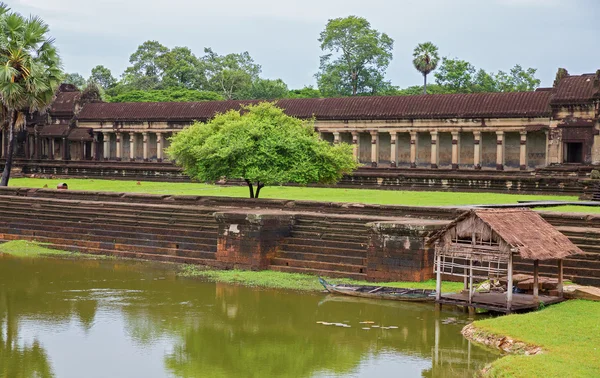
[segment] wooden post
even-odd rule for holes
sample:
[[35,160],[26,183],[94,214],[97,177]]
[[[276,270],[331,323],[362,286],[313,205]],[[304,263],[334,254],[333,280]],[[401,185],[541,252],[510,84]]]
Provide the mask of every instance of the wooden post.
[[437,271],[436,272],[436,300],[440,301],[441,297],[441,252],[440,254],[438,250],[437,253],[437,258],[436,267]]
[[470,305],[472,303],[473,295],[473,261],[471,256],[470,260],[469,277],[469,301]]
[[558,261],[558,283],[557,288],[559,296],[561,299],[564,295],[563,274],[563,260],[561,259],[559,260]]
[[534,275],[533,292],[534,300],[537,301],[539,296],[539,260],[534,260]]
[[513,292],[512,294],[513,286],[513,254],[511,250],[509,254],[507,277],[508,278],[507,289],[507,310],[510,312],[512,306]]

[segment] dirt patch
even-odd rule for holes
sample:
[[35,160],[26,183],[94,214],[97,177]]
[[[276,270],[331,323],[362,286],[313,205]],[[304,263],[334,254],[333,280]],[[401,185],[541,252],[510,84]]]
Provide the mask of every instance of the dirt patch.
[[472,324],[469,324],[463,328],[461,332],[464,337],[470,340],[502,351],[509,354],[532,355],[543,353],[542,348],[538,346],[529,344],[519,341],[517,341],[507,336],[495,335],[479,329]]

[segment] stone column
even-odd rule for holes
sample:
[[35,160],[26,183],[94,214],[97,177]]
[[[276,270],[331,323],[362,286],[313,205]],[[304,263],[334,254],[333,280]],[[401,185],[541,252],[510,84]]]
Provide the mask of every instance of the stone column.
[[431,168],[436,169],[438,168],[438,147],[437,149],[438,132],[436,131],[432,131],[430,132],[431,138]]
[[62,159],[65,160],[69,160],[69,143],[66,137],[63,137],[62,140]]
[[135,133],[131,132],[129,133],[130,145],[130,161],[135,161],[136,157],[136,142]]
[[338,132],[333,132],[334,140],[334,144],[339,144],[340,142],[340,133]]
[[520,134],[520,170],[526,170],[527,168],[527,131],[521,131]]
[[459,132],[453,132],[451,133],[452,137],[452,169],[458,169],[459,167]]
[[80,143],[81,152],[80,150],[80,158],[82,161],[85,160],[86,156],[86,142],[82,141]]
[[163,149],[162,144],[163,146],[162,139],[162,133],[158,132],[156,132],[156,137],[157,143],[156,141],[157,147],[157,160],[158,162],[162,162],[163,158]]
[[398,148],[397,143],[397,133],[395,132],[390,132],[390,166],[392,167],[396,167],[397,165]]
[[117,161],[121,161],[122,150],[121,139],[122,135],[120,132],[116,132],[118,133],[115,133],[116,137],[116,159]]
[[373,167],[377,167],[378,163],[378,132],[376,131],[371,131],[371,166]]
[[110,134],[106,132],[104,132],[103,135],[103,158],[104,160],[108,160],[110,157]]
[[358,155],[359,151],[359,144],[358,132],[354,131],[352,132],[351,133],[352,137],[352,141],[353,155],[356,161],[358,161],[359,157]]
[[416,168],[417,145],[417,132],[411,130],[410,135],[410,167],[412,168]]
[[34,154],[33,158],[36,160],[40,159],[41,156],[40,151],[40,143],[39,132],[36,127],[35,129],[34,127]]
[[49,155],[51,156],[51,160],[55,160],[55,139],[57,138],[51,137],[50,140],[50,148],[51,150]]
[[497,148],[496,165],[496,169],[499,170],[503,170],[504,168],[504,146],[503,142],[504,136],[504,132],[502,131],[498,131],[496,132],[497,138]]
[[143,160],[147,162],[148,160],[148,135],[147,131],[142,133],[143,137]]
[[92,150],[91,154],[92,156],[92,160],[96,161],[97,159],[98,161],[98,134],[94,132],[93,134],[93,138],[91,146]]
[[475,131],[473,132],[474,140],[474,169],[478,170],[481,169],[481,144],[480,146],[481,140],[481,132],[479,131]]

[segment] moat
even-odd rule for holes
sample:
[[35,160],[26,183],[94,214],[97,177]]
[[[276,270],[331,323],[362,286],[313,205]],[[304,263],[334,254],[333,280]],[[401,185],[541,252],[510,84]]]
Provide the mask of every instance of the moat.
[[[14,377],[351,377],[468,377],[499,356],[464,339],[459,332],[469,319],[457,312],[443,312],[436,314],[432,305],[347,299],[322,294],[247,288],[178,277],[172,266],[120,260],[72,260],[53,258],[25,259],[0,254],[0,376]],[[339,323],[325,326],[317,322]]]

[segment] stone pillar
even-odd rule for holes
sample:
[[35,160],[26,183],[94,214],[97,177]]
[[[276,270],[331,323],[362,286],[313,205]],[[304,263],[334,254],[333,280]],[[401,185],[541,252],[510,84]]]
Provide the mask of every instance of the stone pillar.
[[238,210],[240,211],[216,212],[215,217],[218,224],[218,234],[216,260],[227,268],[258,270],[267,269],[270,264],[270,260],[274,258],[281,245],[282,239],[289,236],[294,222],[294,215],[278,211],[260,210]]
[[116,137],[116,159],[117,161],[121,161],[122,150],[121,139],[122,135],[120,132],[116,132],[118,133],[115,133]]
[[434,278],[433,268],[434,264],[434,248],[427,245],[427,237],[433,232],[440,229],[449,223],[449,221],[439,220],[412,219],[408,220],[373,222],[366,225],[369,229],[369,237],[366,262],[367,268],[367,280],[376,282],[387,281],[424,281]]
[[358,132],[354,131],[352,133],[351,131],[352,139],[353,155],[356,161],[358,161],[359,157],[358,155],[359,151],[359,143]]
[[459,132],[451,132],[452,138],[452,160],[451,165],[452,163],[452,169],[458,169],[459,167]]
[[378,163],[378,132],[376,131],[371,131],[371,166],[373,167],[377,167]]
[[437,149],[438,132],[436,131],[432,131],[430,132],[431,138],[431,168],[436,169],[438,168],[438,147]]
[[410,135],[410,167],[412,168],[416,168],[417,145],[417,132],[411,130]]
[[397,133],[395,132],[390,132],[390,166],[392,167],[396,167],[397,165],[398,150],[397,139]]
[[65,160],[69,160],[69,143],[66,137],[63,137],[62,140],[62,159]]
[[521,131],[520,134],[520,170],[526,170],[527,168],[527,131]]
[[473,132],[474,140],[474,169],[478,170],[481,169],[481,132],[479,131],[475,131]]
[[130,145],[130,161],[135,161],[136,157],[136,142],[135,133],[131,132],[129,133]]
[[104,160],[108,160],[110,157],[110,134],[106,132],[104,133],[103,134],[103,156]]
[[162,133],[158,132],[156,132],[157,148],[157,160],[158,162],[162,162],[163,158],[163,152]]
[[496,132],[497,138],[497,146],[496,165],[496,169],[499,170],[503,170],[504,168],[504,145],[503,141],[504,137],[504,132],[502,131],[498,131]]
[[334,140],[334,144],[339,144],[340,142],[340,133],[338,132],[333,132]]
[[86,154],[86,143],[83,141],[81,141],[80,144],[80,158],[82,161],[85,160]]
[[57,138],[51,137],[50,142],[51,140],[50,147],[51,148],[50,155],[52,160],[55,160],[55,139]]
[[143,159],[146,163],[148,160],[148,134],[147,132],[143,132],[142,134],[143,138]]
[[35,129],[34,139],[34,159],[38,160],[41,159],[41,142],[39,134],[39,129],[38,131],[36,127]]
[[99,148],[98,143],[98,133],[93,133],[93,138],[91,146],[92,150],[91,154],[92,156],[92,160],[96,161],[97,160],[99,159],[99,155],[98,152]]

